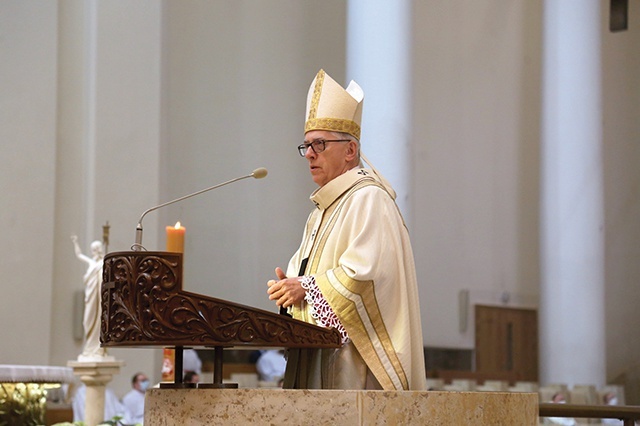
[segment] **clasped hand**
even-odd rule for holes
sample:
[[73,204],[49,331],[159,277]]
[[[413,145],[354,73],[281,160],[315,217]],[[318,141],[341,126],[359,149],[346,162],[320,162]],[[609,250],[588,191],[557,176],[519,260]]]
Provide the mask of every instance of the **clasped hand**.
[[269,280],[267,283],[268,288],[267,292],[269,296],[269,300],[276,300],[276,305],[286,308],[290,306],[300,304],[304,299],[305,295],[305,291],[300,282],[299,277],[287,278],[281,267],[276,267],[275,272],[278,280]]

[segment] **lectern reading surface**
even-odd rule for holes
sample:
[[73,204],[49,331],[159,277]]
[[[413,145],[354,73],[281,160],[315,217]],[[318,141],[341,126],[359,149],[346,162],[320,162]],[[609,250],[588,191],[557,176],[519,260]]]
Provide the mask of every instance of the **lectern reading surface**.
[[102,314],[101,333],[101,345],[109,347],[176,347],[175,383],[171,386],[166,384],[161,387],[187,387],[182,385],[182,347],[215,347],[214,380],[210,387],[229,387],[222,384],[222,351],[224,347],[243,346],[302,348],[328,348],[341,346],[341,338],[338,330],[319,327],[275,313],[182,290],[182,253],[140,251],[112,252],[104,257],[103,282],[101,293]]

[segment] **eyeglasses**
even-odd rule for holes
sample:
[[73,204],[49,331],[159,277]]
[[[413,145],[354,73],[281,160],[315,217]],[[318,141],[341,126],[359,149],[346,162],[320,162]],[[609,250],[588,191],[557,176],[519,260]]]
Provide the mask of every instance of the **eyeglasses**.
[[305,157],[305,156],[310,146],[312,150],[316,155],[326,150],[326,142],[349,142],[351,139],[343,139],[331,140],[317,139],[310,143],[304,143],[298,146],[297,148],[299,152],[300,156]]

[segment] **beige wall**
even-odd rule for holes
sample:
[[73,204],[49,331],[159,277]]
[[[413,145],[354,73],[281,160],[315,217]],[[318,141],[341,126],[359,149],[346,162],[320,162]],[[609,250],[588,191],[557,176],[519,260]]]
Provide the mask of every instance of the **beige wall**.
[[[345,1],[305,2],[294,0],[265,1],[91,2],[72,0],[45,2],[0,1],[0,61],[1,219],[6,228],[0,255],[0,271],[5,281],[0,299],[0,363],[64,364],[78,355],[82,344],[73,340],[73,293],[81,289],[84,264],[75,258],[69,236],[76,232],[85,251],[108,219],[111,226],[111,250],[127,250],[133,242],[135,226],[142,211],[154,205],[249,172],[262,165],[270,170],[265,180],[246,180],[148,215],[144,221],[144,245],[149,249],[164,248],[164,227],[180,219],[187,228],[185,284],[190,290],[273,310],[264,293],[275,266],[284,266],[299,243],[301,228],[312,205],[305,201],[314,187],[295,149],[301,136],[306,92],[315,72],[323,66],[336,80],[345,83]],[[512,2],[414,2],[413,91],[412,235],[420,284],[425,345],[473,348],[472,327],[458,331],[458,292],[469,289],[472,301],[498,302],[502,293],[509,293],[511,306],[538,302],[538,230],[541,4],[521,0]],[[640,11],[631,3],[630,31],[608,34],[603,13],[603,63],[607,308],[607,374],[609,379],[634,363],[640,346],[634,336],[640,251],[639,206],[639,73]],[[127,390],[130,375],[140,369],[159,378],[157,350],[127,349],[112,352],[128,365],[114,384],[119,394]],[[95,16],[95,39],[87,29]],[[375,164],[384,173],[385,164]]]
[[53,265],[55,185],[56,125],[57,8],[54,2],[43,3],[11,1],[0,3],[0,108],[0,219],[3,229],[0,251],[0,273],[2,277],[0,300],[0,363],[49,363],[51,337],[48,326],[53,307],[50,301],[53,293],[52,278]]
[[459,332],[458,293],[464,289],[469,290],[470,303],[498,303],[503,292],[509,294],[511,305],[530,305],[537,301],[538,269],[538,154],[540,103],[540,43],[541,7],[538,2],[514,1],[504,8],[504,2],[415,2],[414,7],[414,127],[413,164],[415,201],[413,242],[423,298],[423,331],[428,345],[441,347],[474,348],[473,307],[468,310],[467,332]]

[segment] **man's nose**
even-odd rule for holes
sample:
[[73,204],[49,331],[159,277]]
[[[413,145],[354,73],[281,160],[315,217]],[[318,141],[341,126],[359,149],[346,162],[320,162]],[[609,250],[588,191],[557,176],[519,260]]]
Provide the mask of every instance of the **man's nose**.
[[306,150],[305,154],[305,158],[309,159],[313,158],[317,155],[313,149],[311,145],[309,145]]

